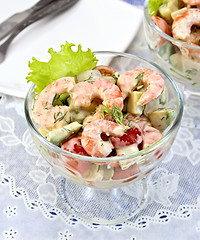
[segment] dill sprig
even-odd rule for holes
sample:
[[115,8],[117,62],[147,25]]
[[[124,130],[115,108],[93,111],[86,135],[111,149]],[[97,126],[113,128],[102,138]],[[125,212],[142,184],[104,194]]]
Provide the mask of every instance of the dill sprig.
[[111,110],[106,106],[102,106],[101,109],[101,115],[103,119],[106,119],[106,114],[112,116],[113,118],[118,124],[123,126],[124,127],[124,131],[125,133],[128,129],[132,129],[136,126],[130,127],[130,125],[129,127],[131,119],[130,122],[129,120],[127,125],[124,125],[123,121],[124,121],[127,116],[127,114],[125,115],[124,116],[121,110],[118,105],[113,105]]
[[137,81],[136,86],[138,86],[140,82],[143,78],[144,72],[141,73],[134,78],[138,80]]
[[55,124],[58,120],[59,121],[63,120],[67,113],[68,112],[64,113],[63,113],[59,111],[58,113],[54,113],[54,122]]

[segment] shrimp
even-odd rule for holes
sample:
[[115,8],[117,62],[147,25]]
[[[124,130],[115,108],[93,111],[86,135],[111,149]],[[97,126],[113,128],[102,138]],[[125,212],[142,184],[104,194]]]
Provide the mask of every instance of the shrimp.
[[98,70],[101,74],[103,76],[113,76],[113,74],[117,71],[115,70],[111,67],[104,65],[100,65],[95,67],[94,66],[93,70]]
[[182,1],[188,5],[193,6],[200,6],[200,1],[198,0],[184,0]]
[[148,147],[150,146],[161,139],[163,136],[163,134],[157,129],[147,124],[147,125],[144,126],[143,131],[143,149]]
[[81,136],[81,142],[83,147],[88,154],[94,157],[105,157],[109,155],[114,147],[113,146],[109,141],[103,141],[100,134],[104,133],[109,136],[111,135],[116,136],[121,136],[124,134],[124,130],[123,126],[111,121],[101,119],[97,119],[97,120],[87,124],[84,129]]
[[[171,34],[171,32],[168,24],[163,18],[156,16],[151,16],[151,19],[157,27],[165,33],[170,36]],[[159,45],[161,46],[165,44],[168,41],[162,37],[160,37]]]
[[72,77],[65,77],[55,81],[49,85],[39,93],[33,107],[33,117],[36,123],[37,123],[42,127],[46,129],[51,130],[55,128],[60,128],[64,126],[66,124],[70,122],[69,106],[60,106],[56,105],[56,106],[53,105],[58,98],[60,94],[67,92],[71,92],[74,87],[75,83],[74,78]]
[[174,20],[172,26],[172,34],[174,38],[180,40],[190,43],[198,44],[198,43],[200,39],[200,32],[198,29],[197,31],[192,33],[192,27],[193,25],[198,26],[200,26],[200,9],[195,8],[191,8],[184,11],[177,15]]
[[74,105],[77,107],[88,107],[90,106],[93,99],[98,98],[102,99],[104,105],[109,107],[111,110],[113,105],[118,105],[121,110],[123,109],[123,99],[122,94],[118,86],[111,82],[107,80],[103,79],[97,79],[97,80],[90,82],[79,82],[79,83],[75,85],[72,95],[72,100],[74,101]]
[[123,97],[126,98],[131,91],[135,89],[140,85],[144,85],[147,89],[142,95],[137,104],[142,106],[155,99],[160,95],[164,87],[164,80],[161,75],[161,74],[157,72],[150,69],[142,68],[138,68],[140,69],[134,69],[127,72],[121,75],[118,79],[118,83],[117,83],[120,88],[122,92]]

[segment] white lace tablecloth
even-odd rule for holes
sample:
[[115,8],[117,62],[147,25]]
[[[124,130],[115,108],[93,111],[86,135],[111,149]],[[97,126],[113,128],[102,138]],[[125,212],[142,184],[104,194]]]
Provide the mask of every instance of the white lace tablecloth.
[[[27,240],[77,240],[81,239],[94,240],[114,239],[119,240],[180,240],[200,240],[200,128],[181,127],[171,150],[166,158],[162,163],[147,179],[149,193],[145,207],[139,214],[123,223],[106,226],[89,223],[72,215],[65,207],[64,203],[60,197],[58,188],[61,178],[57,173],[53,172],[49,165],[41,158],[33,143],[25,120],[23,106],[25,100],[10,96],[0,93],[0,239]],[[126,51],[151,59],[151,56],[146,45],[142,27],[139,33],[130,46]],[[191,109],[185,109],[183,121],[191,122],[200,113],[200,106],[199,102],[191,101]]]

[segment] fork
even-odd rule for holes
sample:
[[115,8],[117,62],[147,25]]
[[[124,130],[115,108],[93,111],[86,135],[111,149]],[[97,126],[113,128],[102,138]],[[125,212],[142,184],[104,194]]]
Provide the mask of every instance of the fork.
[[47,5],[47,6],[37,11],[34,11],[27,17],[21,22],[17,25],[11,34],[6,40],[3,44],[0,45],[0,63],[2,63],[5,59],[7,51],[10,45],[13,40],[20,32],[33,23],[45,17],[50,14],[57,14],[69,8],[75,4],[78,0],[55,0],[57,1],[53,1]]
[[1,23],[0,24],[0,40],[1,40],[11,33],[16,26],[18,24],[31,14],[33,12],[35,12],[41,9],[54,0],[39,0],[36,4],[29,8],[23,11],[16,13],[5,20]]

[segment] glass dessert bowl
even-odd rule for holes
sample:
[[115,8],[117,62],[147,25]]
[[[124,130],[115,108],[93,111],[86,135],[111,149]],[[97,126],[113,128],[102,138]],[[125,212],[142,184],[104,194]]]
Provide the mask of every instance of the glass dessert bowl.
[[[149,4],[149,0],[144,2],[144,22],[145,36],[150,50],[157,63],[169,74],[173,76],[176,81],[184,85],[187,89],[191,91],[195,94],[199,95],[200,89],[200,77],[199,79],[200,71],[200,47],[196,44],[190,44],[185,41],[176,39],[172,36],[170,23],[169,31],[163,26],[167,21],[161,23],[157,23],[156,20],[152,19],[150,15]],[[175,12],[171,14],[175,18],[176,14],[181,10],[177,10],[177,13]],[[184,6],[181,11],[187,9]],[[176,2],[175,0],[170,2]],[[167,20],[172,21],[174,20]]]
[[[63,177],[60,186],[60,193],[70,210],[77,215],[93,222],[106,224],[119,222],[131,217],[140,209],[142,204],[144,204],[147,191],[145,177],[149,173],[164,159],[173,143],[180,125],[183,111],[183,105],[181,95],[179,90],[174,82],[160,67],[153,63],[130,54],[113,52],[102,52],[98,51],[95,55],[99,61],[98,65],[106,65],[113,68],[120,74],[136,68],[148,68],[160,73],[165,81],[165,85],[167,94],[167,100],[162,107],[173,109],[174,113],[173,119],[169,126],[164,131],[161,139],[149,147],[133,153],[110,157],[94,157],[81,155],[66,151],[50,142],[38,132],[39,125],[34,122],[32,109],[34,101],[34,84],[30,89],[25,100],[25,113],[29,128],[34,141],[43,158]],[[133,185],[135,190],[131,195],[127,193],[129,187]]]

